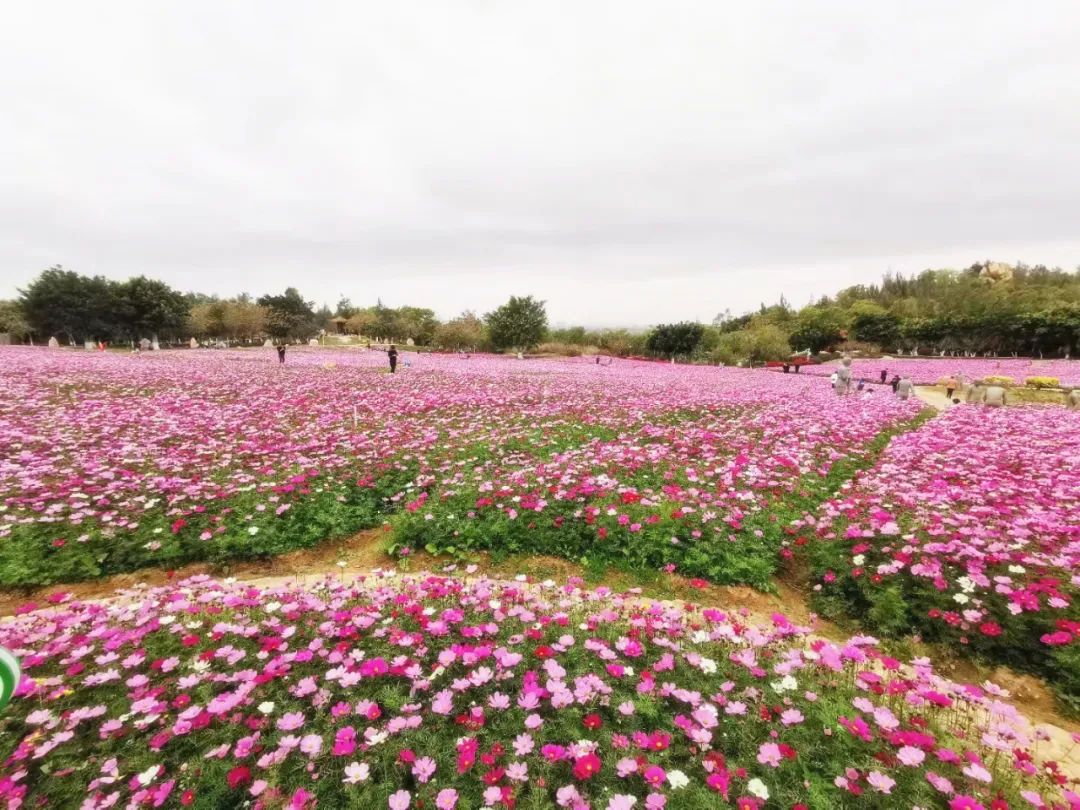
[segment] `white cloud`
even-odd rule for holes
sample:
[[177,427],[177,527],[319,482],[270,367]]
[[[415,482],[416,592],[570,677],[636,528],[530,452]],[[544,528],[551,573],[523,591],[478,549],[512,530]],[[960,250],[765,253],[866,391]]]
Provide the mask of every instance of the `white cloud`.
[[748,308],[785,292],[794,302],[896,269],[959,265],[985,257],[1074,266],[1080,261],[1080,50],[1080,8],[1071,2],[840,3],[591,2],[352,3],[304,5],[276,1],[253,3],[26,3],[7,8],[0,45],[0,297],[52,263],[120,278],[145,271],[184,289],[259,293],[293,284],[314,299],[416,303],[449,315],[467,306],[485,310],[513,291],[546,297],[553,321],[637,324]]

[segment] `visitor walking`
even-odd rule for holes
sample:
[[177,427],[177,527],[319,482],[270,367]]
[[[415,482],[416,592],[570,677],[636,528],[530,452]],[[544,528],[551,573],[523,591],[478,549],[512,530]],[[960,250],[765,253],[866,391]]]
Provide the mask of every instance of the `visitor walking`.
[[882,369],[880,372],[880,382],[882,385],[886,384],[887,378],[887,369]]
[[907,375],[906,375],[899,380],[896,389],[896,393],[900,400],[905,401],[909,399],[914,390],[913,384]]
[[1066,395],[1066,408],[1070,410],[1080,410],[1080,387],[1073,387]]
[[396,372],[398,357],[398,353],[395,346],[391,344],[387,353],[388,353],[390,372],[392,374]]
[[945,380],[946,393],[946,397],[951,401],[953,397],[953,392],[958,388],[958,380],[954,377],[950,377]]
[[279,364],[283,365],[285,362],[286,348],[286,344],[282,343],[276,347],[279,361]]
[[901,380],[900,376],[897,374],[895,374],[889,384],[891,387],[894,394],[897,392],[899,384]]

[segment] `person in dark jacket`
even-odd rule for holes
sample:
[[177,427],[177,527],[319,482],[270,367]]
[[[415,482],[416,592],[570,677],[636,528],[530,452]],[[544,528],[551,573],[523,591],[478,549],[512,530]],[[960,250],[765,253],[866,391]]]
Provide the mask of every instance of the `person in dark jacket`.
[[883,368],[880,372],[880,383],[885,385],[887,378],[887,370]]
[[283,343],[276,346],[279,360],[279,364],[284,364],[285,360],[286,349],[286,345]]
[[897,392],[901,379],[899,375],[894,375],[890,383],[892,389],[895,395]]
[[395,373],[398,359],[398,353],[394,345],[390,345],[388,352],[388,356],[390,369],[390,373]]

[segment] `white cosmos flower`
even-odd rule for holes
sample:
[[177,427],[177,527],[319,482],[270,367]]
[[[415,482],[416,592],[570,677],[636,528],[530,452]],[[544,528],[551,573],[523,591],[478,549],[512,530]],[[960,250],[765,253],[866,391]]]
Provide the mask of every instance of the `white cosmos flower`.
[[747,784],[747,790],[756,797],[766,800],[769,798],[769,792],[767,787],[759,778],[753,778]]

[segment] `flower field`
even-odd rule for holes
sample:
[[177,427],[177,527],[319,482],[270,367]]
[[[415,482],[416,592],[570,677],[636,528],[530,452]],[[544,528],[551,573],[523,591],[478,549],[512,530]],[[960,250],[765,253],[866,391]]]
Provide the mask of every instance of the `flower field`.
[[1080,806],[1058,764],[1039,760],[1039,733],[991,686],[959,686],[938,676],[924,659],[905,665],[880,653],[867,636],[839,643],[815,639],[777,614],[767,628],[748,625],[737,613],[660,603],[567,585],[373,573],[348,583],[330,579],[307,588],[222,582],[205,577],[125,595],[105,603],[63,602],[0,624],[0,642],[22,658],[26,675],[0,722],[0,796],[8,807],[224,807],[515,808],[737,808],[857,806],[984,808]]
[[380,352],[292,350],[283,368],[270,351],[172,351],[139,355],[0,348],[0,585],[27,585],[86,579],[145,566],[272,555],[388,522],[395,550],[530,552],[655,570],[672,564],[687,575],[764,585],[775,570],[781,519],[816,503],[868,458],[875,441],[910,422],[921,406],[884,396],[841,400],[815,380],[737,370],[625,361],[606,368],[586,360],[520,362],[512,359],[417,355],[411,368],[390,376]]
[[[888,360],[876,359],[856,359],[851,363],[855,379],[863,378],[873,382],[879,382],[881,370],[887,370],[889,379],[896,374],[909,376],[915,384],[932,385],[943,379],[962,374],[969,380],[980,379],[991,376],[1010,376],[1016,384],[1023,384],[1027,377],[1055,377],[1064,386],[1080,386],[1080,361],[1055,359],[1049,360],[1038,360],[1026,358],[893,358]],[[836,368],[835,362],[824,364],[803,366],[800,373],[829,376]]]
[[872,469],[861,473],[818,513],[817,520],[800,522],[797,528],[818,538],[813,547],[821,606],[853,611],[880,632],[905,633],[918,626],[927,637],[967,646],[998,660],[1047,674],[1060,692],[1075,701],[1080,697],[1080,610],[1080,413],[1052,407],[990,409],[963,407],[951,409],[914,431],[895,438]]

